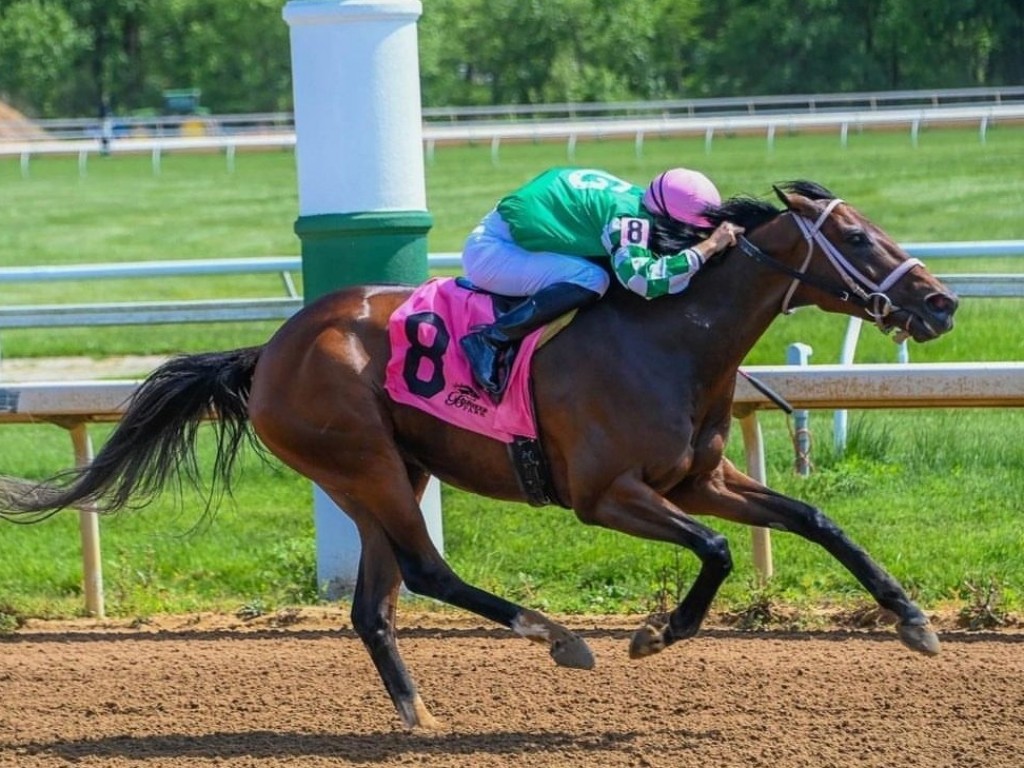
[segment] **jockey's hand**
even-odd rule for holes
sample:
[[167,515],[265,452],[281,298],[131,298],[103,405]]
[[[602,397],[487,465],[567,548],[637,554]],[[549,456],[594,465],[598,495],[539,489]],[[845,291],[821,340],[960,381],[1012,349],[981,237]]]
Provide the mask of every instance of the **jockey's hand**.
[[709,237],[697,246],[704,261],[736,244],[736,237],[744,232],[744,228],[728,222],[722,222],[712,233]]

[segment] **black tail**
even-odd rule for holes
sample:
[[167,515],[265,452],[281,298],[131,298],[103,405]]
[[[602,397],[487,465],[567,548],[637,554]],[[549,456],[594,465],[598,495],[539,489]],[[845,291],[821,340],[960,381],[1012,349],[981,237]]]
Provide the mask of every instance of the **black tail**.
[[258,445],[248,419],[247,402],[253,374],[262,346],[224,352],[177,356],[155,370],[138,388],[119,424],[89,466],[64,471],[40,483],[0,478],[0,517],[17,522],[37,522],[64,508],[89,504],[104,513],[147,505],[172,476],[185,480],[198,489],[202,487],[196,452],[196,437],[199,426],[204,420],[214,419],[218,443],[212,482],[207,495],[208,507],[225,492],[230,492],[231,475],[242,442]]

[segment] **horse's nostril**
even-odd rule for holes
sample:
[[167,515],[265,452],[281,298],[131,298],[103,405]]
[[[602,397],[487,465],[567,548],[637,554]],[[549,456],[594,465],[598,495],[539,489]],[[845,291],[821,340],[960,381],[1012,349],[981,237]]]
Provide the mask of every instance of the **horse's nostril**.
[[955,312],[958,306],[958,298],[953,294],[936,292],[925,299],[925,304],[935,317],[945,319],[950,318]]

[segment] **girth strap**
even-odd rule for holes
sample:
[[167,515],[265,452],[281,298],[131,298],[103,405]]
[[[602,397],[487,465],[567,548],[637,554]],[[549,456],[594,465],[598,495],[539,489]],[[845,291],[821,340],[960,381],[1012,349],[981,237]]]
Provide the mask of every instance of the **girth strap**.
[[542,506],[553,504],[568,508],[558,497],[554,489],[546,456],[539,440],[525,437],[517,437],[507,444],[507,450],[521,488],[531,506]]

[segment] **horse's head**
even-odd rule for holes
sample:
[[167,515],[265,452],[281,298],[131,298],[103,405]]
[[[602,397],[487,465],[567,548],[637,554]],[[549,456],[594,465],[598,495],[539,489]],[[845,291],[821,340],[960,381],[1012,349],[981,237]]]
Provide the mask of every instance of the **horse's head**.
[[773,189],[787,208],[783,215],[774,218],[769,226],[758,228],[757,240],[760,247],[743,238],[739,246],[746,254],[785,273],[791,278],[781,304],[783,312],[801,305],[814,304],[826,310],[859,316],[872,321],[884,332],[896,331],[898,339],[913,337],[917,342],[933,339],[951,329],[959,300],[917,260],[912,258],[883,231],[855,209],[820,186],[810,182],[792,182]]

